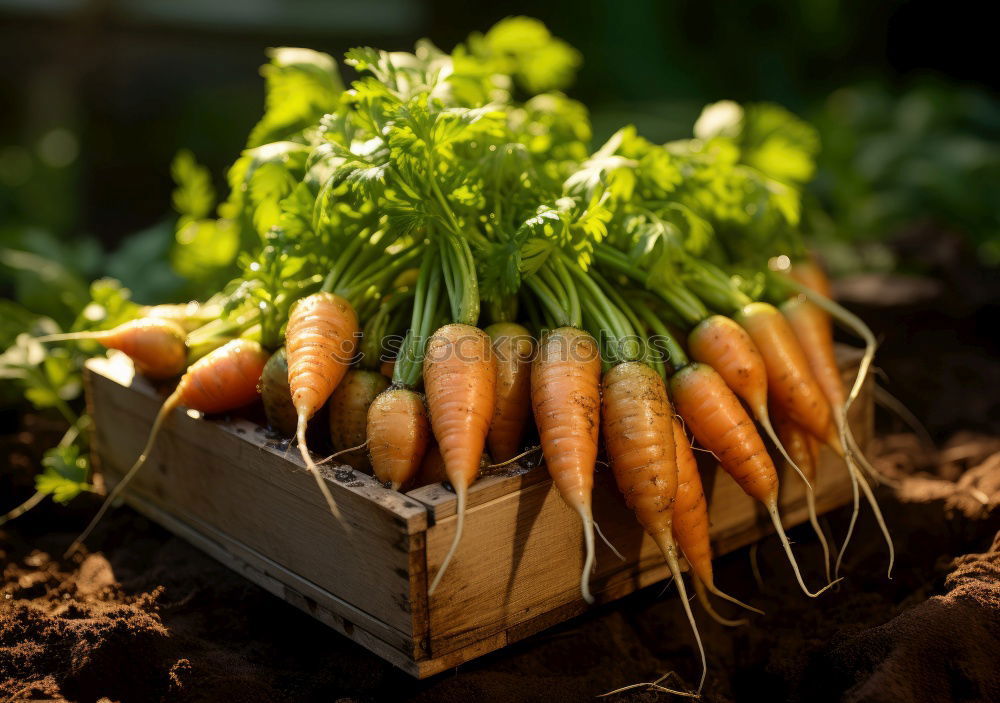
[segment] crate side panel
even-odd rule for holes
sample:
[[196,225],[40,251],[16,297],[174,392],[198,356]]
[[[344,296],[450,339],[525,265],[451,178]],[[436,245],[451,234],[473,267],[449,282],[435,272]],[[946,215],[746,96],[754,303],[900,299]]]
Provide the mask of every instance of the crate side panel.
[[[410,602],[410,558],[407,520],[360,495],[341,490],[334,493],[347,525],[334,520],[310,476],[303,469],[251,440],[255,426],[247,422],[221,423],[194,417],[177,410],[166,424],[147,465],[136,475],[131,488],[182,519],[191,518],[206,524],[403,633],[412,634],[414,628]],[[95,416],[97,448],[110,483],[118,480],[141,450],[160,399],[126,387],[92,370],[89,382]]]

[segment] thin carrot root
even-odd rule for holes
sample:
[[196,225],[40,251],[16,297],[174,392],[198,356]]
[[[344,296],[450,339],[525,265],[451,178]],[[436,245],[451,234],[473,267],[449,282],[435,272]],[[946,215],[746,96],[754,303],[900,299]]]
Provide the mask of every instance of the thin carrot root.
[[926,449],[931,452],[936,451],[936,446],[932,437],[924,425],[905,404],[880,385],[874,384],[874,398],[876,403],[895,415],[916,434]]
[[814,490],[812,484],[803,471],[791,457],[784,445],[779,438],[772,425],[769,415],[765,409],[758,413],[757,419],[767,434],[769,438],[779,451],[789,466],[791,466],[805,485],[806,489],[808,495],[813,495]]
[[41,503],[48,494],[43,491],[37,491],[25,501],[0,517],[0,526],[9,521],[17,518],[27,512]]
[[871,464],[858,444],[852,434],[847,434],[846,438],[852,457],[857,460],[867,475],[880,484],[895,488],[898,488],[901,484],[897,481],[883,475]]
[[[895,555],[894,545],[889,531],[877,501],[870,487],[855,463],[855,456],[850,452],[844,452],[843,456],[848,466],[849,470],[854,476],[857,483],[873,511],[874,516],[887,545],[889,556],[889,562],[887,572],[887,578],[891,579],[892,569],[894,565]],[[844,550],[843,547],[838,557],[838,565],[839,567]]]
[[579,510],[583,526],[585,553],[584,564],[581,573],[580,587],[583,600],[589,604],[594,604],[594,599],[590,589],[589,579],[595,567],[595,551],[594,529],[595,523],[588,509],[580,505]]
[[702,671],[696,693],[700,696],[707,674],[707,661],[704,648],[690,604],[685,585],[682,577],[672,534],[667,530],[654,537],[658,544],[676,583],[681,602],[695,638],[699,652],[702,666]]
[[855,472],[848,467],[848,472],[852,486],[852,500],[853,506],[852,513],[844,540],[839,551],[834,570],[834,576],[838,578],[844,555],[852,537],[860,509],[859,479]]
[[106,513],[115,500],[122,494],[134,477],[146,462],[162,427],[172,411],[180,405],[181,395],[179,391],[175,391],[163,404],[154,420],[146,444],[138,457],[130,469],[116,485],[104,500],[98,511],[78,537],[71,543],[63,555],[63,558],[67,558],[78,549],[91,533]]
[[521,459],[541,451],[541,445],[531,447],[520,453],[502,462],[491,464],[485,467],[487,470],[491,470],[501,468],[517,462]]
[[464,528],[464,521],[466,509],[467,489],[463,486],[454,486],[457,498],[456,515],[456,530],[451,544],[428,590],[428,596],[433,595],[445,572],[456,552],[462,536]]
[[319,489],[325,500],[331,513],[346,529],[350,530],[348,523],[343,519],[340,511],[328,487],[317,466],[313,460],[306,444],[306,430],[309,418],[304,414],[300,414],[298,418],[296,434],[300,454],[307,469],[313,476]]
[[672,670],[659,678],[652,682],[645,682],[629,685],[598,695],[598,698],[606,697],[638,688],[644,687],[648,690],[652,690],[684,697],[693,698],[700,698],[700,693],[689,692],[671,689],[661,685],[662,682],[672,676],[677,675]]
[[715,621],[725,626],[732,627],[736,627],[749,624],[749,619],[743,618],[736,620],[728,619],[720,615],[713,607],[710,600],[704,583],[692,572],[692,581],[696,595],[706,613]]
[[317,462],[317,466],[329,463],[334,459],[342,455],[363,450],[368,446],[368,440],[356,446],[343,449],[332,454]]
[[824,560],[825,573],[828,583],[833,580],[831,575],[830,566],[830,548],[826,536],[819,523],[816,507],[815,495],[813,491],[807,489],[806,498],[809,521],[822,547]]
[[802,591],[809,597],[814,598],[820,595],[831,587],[841,579],[832,582],[815,592],[811,592],[805,584],[802,577],[800,570],[791,547],[790,542],[783,528],[779,513],[776,499],[767,502],[767,509],[787,557],[792,567],[797,581]]
[[621,561],[625,561],[625,558],[617,549],[606,537],[600,528],[599,524],[594,520],[594,527],[598,535],[604,543]]

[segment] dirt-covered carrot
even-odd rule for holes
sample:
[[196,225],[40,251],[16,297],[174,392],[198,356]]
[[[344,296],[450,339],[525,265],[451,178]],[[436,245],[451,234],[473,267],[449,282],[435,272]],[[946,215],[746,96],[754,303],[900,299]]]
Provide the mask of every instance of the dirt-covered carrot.
[[724,469],[732,476],[746,493],[765,505],[801,588],[809,597],[814,597],[827,588],[814,593],[806,587],[780,519],[778,508],[778,476],[773,463],[750,418],[736,397],[718,374],[709,366],[695,362],[684,367],[671,378],[670,390],[679,413],[700,444],[715,455]]
[[423,376],[432,430],[443,458],[449,480],[456,493],[458,503],[455,536],[429,588],[429,594],[433,594],[456,551],[462,537],[468,489],[477,476],[494,410],[496,392],[497,364],[489,337],[481,330],[470,325],[454,323],[438,329],[427,342],[423,366]]
[[116,498],[122,493],[149,457],[163,424],[175,408],[183,407],[209,414],[225,412],[245,406],[257,398],[261,375],[269,355],[257,342],[245,340],[232,340],[193,364],[181,378],[172,394],[165,400],[152,425],[147,442],[136,461],[107,497],[98,512],[78,538],[73,542],[67,552],[72,552],[90,533]]
[[700,474],[690,442],[679,420],[674,416],[671,421],[678,473],[678,480],[673,519],[673,529],[676,540],[690,566],[696,593],[706,612],[719,623],[728,626],[746,625],[746,620],[729,620],[716,612],[708,597],[708,592],[751,611],[763,614],[760,610],[752,607],[723,592],[715,586],[710,541],[708,509]]
[[377,372],[351,368],[331,396],[328,404],[330,437],[332,449],[338,453],[338,460],[351,466],[357,470],[367,472],[372,468],[367,453],[363,448],[356,448],[366,442],[369,409],[374,400],[389,387],[389,380]]
[[273,353],[264,368],[261,378],[260,389],[262,402],[268,423],[271,428],[285,437],[292,437],[295,433],[297,422],[297,413],[292,402],[291,393],[288,381],[288,369],[284,346]]
[[534,347],[534,341],[527,329],[515,323],[503,322],[488,326],[485,331],[491,337],[497,362],[497,394],[493,417],[487,441],[491,456],[495,463],[504,462],[517,454],[520,448],[530,410],[530,393],[531,359]]
[[678,469],[672,426],[673,412],[661,377],[649,366],[640,362],[625,362],[617,365],[605,373],[602,384],[602,424],[605,446],[617,484],[642,527],[654,540],[664,556],[678,589],[681,601],[695,637],[702,663],[701,690],[707,671],[707,664],[703,647],[681,574],[674,536],[673,516],[678,484]]
[[404,490],[416,477],[431,438],[431,429],[423,399],[417,392],[403,388],[393,388],[378,395],[371,403],[367,413],[366,433],[372,468],[376,477],[381,481],[390,483],[394,490]]
[[587,332],[571,327],[561,327],[548,332],[540,341],[537,355],[531,369],[531,398],[534,418],[537,425],[546,466],[563,499],[582,519],[585,543],[585,559],[580,583],[582,598],[589,603],[594,602],[588,584],[594,561],[594,523],[592,511],[593,478],[599,440],[601,359],[596,342]]
[[157,380],[169,379],[181,374],[187,366],[187,348],[184,330],[173,321],[151,317],[145,317],[126,322],[110,330],[59,334],[37,338],[41,342],[94,340],[108,348],[121,351],[131,358],[139,372],[148,377]]
[[346,299],[329,292],[320,292],[299,300],[291,309],[286,330],[286,354],[289,372],[288,378],[293,404],[297,413],[296,436],[302,458],[307,468],[313,476],[333,515],[339,519],[340,513],[309,452],[306,441],[306,430],[308,422],[325,403],[345,375],[355,354],[359,324],[353,308]]

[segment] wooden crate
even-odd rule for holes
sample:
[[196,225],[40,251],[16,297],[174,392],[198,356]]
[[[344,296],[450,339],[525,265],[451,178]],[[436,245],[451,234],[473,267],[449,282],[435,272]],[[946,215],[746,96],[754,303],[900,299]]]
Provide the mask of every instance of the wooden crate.
[[[129,505],[272,593],[303,610],[412,675],[423,678],[502,647],[585,611],[577,586],[583,559],[579,518],[562,501],[543,467],[482,478],[470,490],[465,539],[433,599],[427,596],[428,576],[436,572],[451,540],[455,524],[455,495],[438,483],[402,494],[386,489],[371,477],[341,467],[323,471],[347,524],[334,521],[296,452],[270,439],[263,428],[245,419],[205,419],[193,411],[177,410],[167,424],[147,465],[138,475],[124,498]],[[86,381],[90,411],[96,422],[95,457],[109,485],[115,483],[138,455],[163,397],[120,356],[87,362]],[[625,507],[608,468],[599,468],[595,483],[594,513],[606,536],[627,557],[623,563],[600,542],[591,586],[598,602],[612,601],[665,578],[668,573],[656,548]],[[714,552],[719,555],[750,543],[772,531],[767,515],[720,470],[708,465],[703,476],[708,493]],[[822,513],[846,503],[852,495],[846,473],[825,449],[816,486],[818,508]],[[807,519],[801,482],[783,481],[781,511],[789,527]],[[854,406],[852,422],[862,447],[871,434],[872,406],[868,390]],[[845,348],[840,351],[845,378],[852,378],[859,355]]]

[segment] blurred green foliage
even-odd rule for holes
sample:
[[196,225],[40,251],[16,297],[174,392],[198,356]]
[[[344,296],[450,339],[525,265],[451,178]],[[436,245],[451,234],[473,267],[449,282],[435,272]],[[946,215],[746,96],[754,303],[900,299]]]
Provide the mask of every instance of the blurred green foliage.
[[923,84],[897,95],[876,84],[840,89],[831,95],[813,117],[823,143],[818,174],[810,188],[818,205],[810,222],[814,235],[825,242],[846,244],[841,250],[867,242],[884,242],[914,226],[929,225],[959,233],[984,265],[1000,266],[1000,198],[996,197],[1000,179],[1000,100],[972,87],[959,87],[936,81]]

